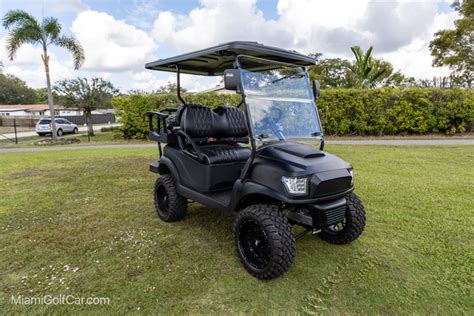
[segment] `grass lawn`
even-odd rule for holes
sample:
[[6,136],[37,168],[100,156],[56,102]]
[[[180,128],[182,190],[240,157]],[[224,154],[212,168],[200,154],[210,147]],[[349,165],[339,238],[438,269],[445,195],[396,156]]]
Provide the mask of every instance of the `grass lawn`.
[[[309,234],[297,242],[297,256],[289,272],[277,279],[265,282],[254,279],[244,270],[234,252],[232,226],[235,216],[219,213],[191,203],[188,217],[179,223],[163,223],[156,217],[152,200],[152,188],[155,176],[146,170],[149,162],[156,158],[156,150],[151,148],[92,150],[6,154],[0,154],[0,309],[3,313],[63,314],[72,312],[93,313],[225,313],[284,314],[290,313],[361,314],[470,314],[474,311],[473,292],[473,230],[474,146],[407,147],[361,146],[335,146],[327,146],[327,150],[353,163],[355,170],[356,190],[367,208],[367,224],[365,233],[354,243],[344,246],[330,245]],[[60,295],[110,297],[110,305],[101,306],[81,305],[44,305],[22,306],[9,304],[11,296]]]

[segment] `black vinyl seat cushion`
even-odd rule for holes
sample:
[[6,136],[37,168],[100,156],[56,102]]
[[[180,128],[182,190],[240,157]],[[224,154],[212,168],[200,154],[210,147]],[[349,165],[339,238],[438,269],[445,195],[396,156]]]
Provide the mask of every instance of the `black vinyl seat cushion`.
[[247,148],[238,145],[222,144],[214,144],[201,146],[199,148],[205,159],[208,164],[224,163],[235,162],[243,162],[247,160],[250,156],[251,150]]
[[[213,110],[201,105],[189,104],[179,113],[180,121],[180,128],[195,141],[203,159],[202,163],[213,164],[235,162],[244,162],[249,158],[251,150],[241,146],[234,142],[229,143],[228,139],[247,137],[248,134],[245,115],[240,109],[233,107],[228,107],[220,106]],[[196,154],[192,146],[186,146],[186,151]],[[213,143],[203,142],[198,140],[213,138]],[[222,140],[227,138],[227,142]]]

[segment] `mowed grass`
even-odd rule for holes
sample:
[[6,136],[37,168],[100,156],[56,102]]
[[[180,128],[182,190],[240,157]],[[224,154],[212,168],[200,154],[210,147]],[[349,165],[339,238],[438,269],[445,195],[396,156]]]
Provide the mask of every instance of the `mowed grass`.
[[[157,217],[153,206],[152,189],[156,176],[147,171],[148,164],[158,156],[153,148],[88,150],[10,154],[0,154],[0,310],[4,313],[62,314],[69,313],[215,313],[292,314],[296,313],[351,314],[472,314],[474,310],[473,294],[474,146],[411,147],[353,146],[328,146],[327,150],[354,164],[357,192],[367,208],[367,227],[361,238],[347,246],[330,245],[309,234],[298,241],[296,259],[289,272],[276,280],[258,281],[246,272],[235,255],[232,232],[235,215],[219,213],[197,204],[190,204],[188,217],[179,223],[163,223]],[[10,304],[11,295],[36,296],[59,294],[81,297],[110,297],[110,305],[19,306]]]

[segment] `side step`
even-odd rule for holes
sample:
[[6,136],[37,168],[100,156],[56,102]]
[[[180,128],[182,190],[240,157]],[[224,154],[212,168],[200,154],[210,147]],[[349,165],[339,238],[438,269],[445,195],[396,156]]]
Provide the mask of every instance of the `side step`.
[[222,211],[231,212],[230,205],[232,194],[232,189],[217,192],[205,193],[198,192],[182,185],[178,185],[178,193],[182,196],[186,198],[194,201],[204,205],[210,208]]

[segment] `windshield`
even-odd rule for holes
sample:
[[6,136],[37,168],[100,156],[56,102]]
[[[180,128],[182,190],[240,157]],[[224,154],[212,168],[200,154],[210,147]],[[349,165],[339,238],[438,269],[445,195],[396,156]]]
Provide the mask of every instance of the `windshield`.
[[282,69],[260,72],[252,72],[241,68],[241,76],[247,104],[249,109],[254,136],[259,141],[313,138],[321,135],[321,129],[318,116],[306,73],[302,68],[286,68]]

